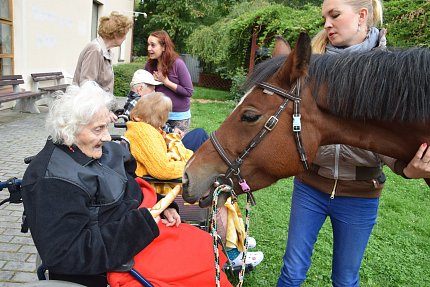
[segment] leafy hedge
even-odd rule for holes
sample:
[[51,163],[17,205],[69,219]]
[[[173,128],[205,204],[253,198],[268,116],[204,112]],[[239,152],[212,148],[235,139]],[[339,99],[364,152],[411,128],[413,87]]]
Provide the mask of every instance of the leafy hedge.
[[122,64],[118,64],[113,66],[114,74],[114,95],[117,96],[121,96],[126,97],[130,89],[129,85],[135,71],[139,69],[143,69],[144,65],[144,63],[138,62],[139,63]]
[[388,45],[398,47],[430,47],[430,31],[429,33],[430,4],[430,0],[390,0],[388,1],[384,1],[385,21],[385,25],[388,31],[387,37]]

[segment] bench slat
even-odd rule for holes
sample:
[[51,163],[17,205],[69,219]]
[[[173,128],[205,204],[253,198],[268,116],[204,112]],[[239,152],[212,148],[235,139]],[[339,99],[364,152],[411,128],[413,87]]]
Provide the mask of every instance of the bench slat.
[[11,101],[19,99],[33,97],[42,95],[42,93],[37,93],[29,91],[25,91],[27,92],[23,92],[4,94],[0,94],[0,103],[5,102]]
[[22,79],[22,75],[2,75],[4,76],[0,76],[0,81],[3,80],[15,80]]
[[15,85],[23,84],[24,82],[22,76],[23,75],[7,75],[3,76],[0,76],[0,86]]
[[17,85],[22,84],[25,82],[22,80],[4,80],[0,79],[0,86],[13,85]]
[[40,87],[39,90],[47,92],[53,92],[59,90],[60,90],[64,92],[69,85],[70,84],[64,84],[60,85],[47,87]]
[[51,73],[32,73],[31,76],[34,82],[42,81],[51,80],[56,80],[64,78],[64,74],[63,76],[62,72],[53,72]]

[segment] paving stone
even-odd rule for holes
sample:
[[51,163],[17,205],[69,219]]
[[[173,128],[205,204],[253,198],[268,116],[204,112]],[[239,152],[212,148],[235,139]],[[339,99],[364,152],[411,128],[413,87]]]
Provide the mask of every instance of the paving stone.
[[25,262],[26,260],[30,255],[26,253],[22,253],[4,252],[0,251],[0,260],[11,261],[16,261]]
[[35,246],[33,245],[23,245],[19,250],[19,252],[32,254],[37,253],[37,250]]
[[15,273],[11,279],[11,281],[18,282],[25,282],[38,281],[38,279],[36,273],[37,272],[15,272]]
[[0,235],[0,244],[4,243],[8,243],[10,242],[12,238],[14,238],[13,236],[9,235]]
[[29,233],[28,235],[24,236],[14,236],[12,240],[12,242],[18,244],[18,243],[24,245],[34,245],[33,241]]
[[0,244],[0,253],[1,251],[10,252],[17,252],[21,247],[22,249],[22,245],[10,243],[2,243],[4,244]]
[[14,271],[31,272],[35,272],[36,268],[34,263],[28,263],[8,261],[2,268],[4,270]]
[[13,271],[6,271],[2,270],[2,272],[0,274],[0,281],[5,281],[9,280],[13,277],[14,273]]
[[24,284],[20,282],[21,283],[15,282],[4,282],[0,281],[0,287],[14,287],[21,286]]

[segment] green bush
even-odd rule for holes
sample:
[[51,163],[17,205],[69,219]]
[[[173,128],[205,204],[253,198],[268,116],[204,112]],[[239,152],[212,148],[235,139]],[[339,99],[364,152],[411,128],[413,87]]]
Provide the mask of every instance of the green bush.
[[387,38],[387,42],[389,46],[400,47],[430,47],[430,34],[428,28],[428,20],[430,16],[430,1],[426,0],[410,0],[406,1],[402,0],[391,0],[385,2],[385,25],[388,31]]
[[126,97],[130,89],[129,85],[135,71],[144,67],[144,63],[138,62],[140,63],[136,63],[118,64],[113,66],[114,74],[114,95],[117,96]]

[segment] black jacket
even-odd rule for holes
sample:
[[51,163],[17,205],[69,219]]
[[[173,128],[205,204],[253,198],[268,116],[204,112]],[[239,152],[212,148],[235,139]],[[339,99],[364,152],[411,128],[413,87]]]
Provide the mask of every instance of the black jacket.
[[76,147],[70,148],[66,146],[53,144],[49,138],[44,148],[31,162],[24,175],[22,195],[25,211],[33,240],[45,266],[52,272],[63,274],[100,274],[117,268],[131,259],[159,235],[158,227],[147,209],[138,207],[142,201],[142,193],[136,181],[126,171],[127,162],[132,158],[126,149],[116,143],[106,143],[103,147],[103,156],[98,160],[90,159]]

